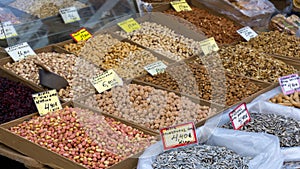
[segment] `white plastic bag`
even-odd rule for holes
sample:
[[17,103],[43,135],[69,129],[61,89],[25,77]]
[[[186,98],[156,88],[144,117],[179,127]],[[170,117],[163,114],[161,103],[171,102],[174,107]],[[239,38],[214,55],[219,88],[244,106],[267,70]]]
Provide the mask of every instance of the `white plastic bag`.
[[[224,146],[234,151],[240,155],[253,157],[249,164],[249,169],[279,169],[282,167],[283,161],[282,155],[280,151],[279,144],[279,138],[268,134],[260,133],[253,133],[237,131],[226,129],[216,128],[209,138],[205,144],[219,146]],[[155,160],[158,154],[163,153],[163,146],[161,141],[160,141],[146,149],[145,151],[139,158],[137,169],[152,169],[152,164]],[[201,135],[206,132],[208,132],[202,127],[197,129],[197,136],[200,136],[199,140],[201,140]]]

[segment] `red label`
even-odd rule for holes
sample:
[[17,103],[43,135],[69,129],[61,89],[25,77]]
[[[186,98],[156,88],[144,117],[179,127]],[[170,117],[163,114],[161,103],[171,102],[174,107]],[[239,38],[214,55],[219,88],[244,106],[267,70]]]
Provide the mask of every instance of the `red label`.
[[237,130],[238,130],[246,124],[251,121],[250,115],[247,109],[246,104],[247,103],[243,103],[237,107],[231,112],[229,114],[230,120],[232,123],[234,129]]

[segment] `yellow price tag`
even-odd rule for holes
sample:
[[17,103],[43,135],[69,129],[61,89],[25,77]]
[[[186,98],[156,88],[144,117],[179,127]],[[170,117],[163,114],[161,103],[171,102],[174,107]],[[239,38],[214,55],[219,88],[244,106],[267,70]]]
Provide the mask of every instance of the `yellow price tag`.
[[181,0],[179,1],[174,1],[170,2],[172,6],[175,10],[176,12],[187,11],[192,11],[192,10],[191,8],[185,0]]
[[117,24],[126,32],[129,33],[135,30],[137,30],[141,28],[141,27],[138,22],[137,22],[132,18],[129,19],[124,21],[123,21]]
[[114,70],[110,69],[103,73],[95,76],[90,80],[93,85],[99,93],[101,93],[114,87],[115,86],[122,86],[123,84],[123,83],[122,79],[118,76]]
[[200,42],[200,45],[201,49],[205,55],[207,55],[215,51],[215,52],[219,50],[219,48],[213,37],[206,39]]
[[34,94],[32,94],[33,99],[40,115],[42,116],[47,114],[47,113],[62,109],[62,107],[58,97],[57,93],[55,89],[51,90]]
[[187,123],[174,126],[160,129],[160,133],[162,140],[164,148],[164,150],[166,150],[170,149],[184,146],[198,143],[197,137],[196,134],[195,127],[193,122],[189,122],[191,123]]
[[85,28],[81,28],[81,29],[76,32],[75,32],[69,35],[77,42],[82,41],[85,41],[91,38],[92,36],[90,32]]

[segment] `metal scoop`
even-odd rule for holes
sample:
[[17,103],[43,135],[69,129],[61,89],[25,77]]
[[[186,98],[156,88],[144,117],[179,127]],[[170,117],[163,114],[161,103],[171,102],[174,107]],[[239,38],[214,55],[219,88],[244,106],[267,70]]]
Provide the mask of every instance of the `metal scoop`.
[[56,74],[52,72],[42,63],[38,61],[35,61],[35,64],[43,69],[39,69],[39,77],[40,83],[41,85],[51,89],[61,90],[60,89],[64,88],[69,85],[67,80],[63,77]]

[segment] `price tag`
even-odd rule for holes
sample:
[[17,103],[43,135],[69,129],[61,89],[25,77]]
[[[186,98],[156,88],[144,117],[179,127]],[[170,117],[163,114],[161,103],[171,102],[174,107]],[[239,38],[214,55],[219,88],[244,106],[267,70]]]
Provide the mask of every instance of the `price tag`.
[[0,39],[6,39],[12,37],[18,36],[18,35],[13,25],[10,21],[6,21],[8,22],[3,22],[1,26],[0,27]]
[[144,67],[145,70],[153,76],[160,73],[163,73],[167,67],[162,61],[158,61],[153,63],[152,63]]
[[123,21],[117,24],[126,32],[129,33],[136,30],[140,29],[141,27],[138,22],[137,22],[132,18],[129,19],[124,21]]
[[81,29],[69,35],[77,42],[82,41],[86,41],[92,37],[91,33],[85,28],[81,28]]
[[238,130],[247,123],[250,122],[251,118],[246,106],[246,103],[244,103],[242,104],[237,107],[231,112],[229,114],[230,119],[235,130]]
[[256,37],[258,34],[252,29],[248,26],[242,28],[238,30],[237,29],[237,33],[241,35],[246,41],[248,41],[252,38]]
[[207,55],[212,52],[217,51],[219,50],[218,46],[215,41],[213,37],[206,39],[200,42],[200,46],[204,54]]
[[114,70],[110,69],[103,73],[95,76],[90,80],[93,85],[99,93],[101,93],[114,87],[115,86],[122,86],[123,84],[123,83],[122,79],[118,76]]
[[191,8],[185,0],[181,0],[179,1],[174,1],[170,2],[170,3],[175,10],[176,12],[187,11],[192,11],[192,10]]
[[191,123],[187,123],[174,126],[160,129],[160,133],[162,140],[164,148],[164,150],[166,150],[170,149],[184,146],[198,143],[197,137],[196,134],[195,127],[193,122],[189,122]]
[[80,20],[80,17],[76,8],[74,7],[67,7],[69,8],[64,8],[59,10],[60,15],[61,15],[63,20],[65,24],[75,22]]
[[10,47],[5,48],[6,52],[10,55],[15,62],[25,58],[27,56],[32,55],[36,55],[36,54],[32,49],[27,42],[23,42],[25,43],[18,44]]
[[294,93],[296,91],[300,91],[300,84],[298,74],[292,74],[287,76],[281,77],[279,79],[279,83],[281,87],[282,91],[285,94],[283,95],[288,95]]
[[58,97],[57,93],[55,89],[54,89],[52,90],[51,90],[34,94],[32,96],[39,113],[41,116],[45,115],[50,112],[62,109],[62,107]]

